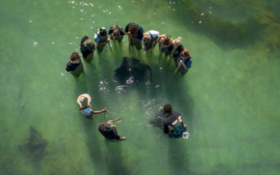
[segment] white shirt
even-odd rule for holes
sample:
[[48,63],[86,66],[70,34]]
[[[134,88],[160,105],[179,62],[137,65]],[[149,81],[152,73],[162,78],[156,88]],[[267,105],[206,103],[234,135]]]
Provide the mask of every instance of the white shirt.
[[[106,37],[101,37],[100,35],[100,31],[98,28],[97,33],[94,34],[94,37],[95,43],[98,43],[96,44],[100,43],[101,39]],[[107,32],[106,28],[104,27],[101,28],[103,29]]]
[[[159,32],[154,30],[150,30],[146,32],[146,34],[150,34],[150,39],[155,38],[158,36],[159,36]],[[142,43],[145,43],[143,39],[142,37]]]

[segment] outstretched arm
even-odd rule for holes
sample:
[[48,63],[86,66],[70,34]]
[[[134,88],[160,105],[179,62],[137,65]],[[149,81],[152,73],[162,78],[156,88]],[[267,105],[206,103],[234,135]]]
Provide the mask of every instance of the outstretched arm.
[[92,109],[91,113],[95,114],[104,113],[102,112],[107,112],[107,110],[105,108],[100,111],[93,111]]

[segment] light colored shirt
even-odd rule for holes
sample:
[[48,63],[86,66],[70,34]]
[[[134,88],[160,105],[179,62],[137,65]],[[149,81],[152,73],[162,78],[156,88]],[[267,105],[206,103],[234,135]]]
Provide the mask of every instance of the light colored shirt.
[[[150,39],[155,38],[159,36],[159,32],[154,30],[150,30],[145,33],[150,34]],[[143,39],[142,37],[142,43],[145,43]]]
[[[96,44],[100,43],[102,41],[100,40],[107,37],[101,37],[99,28],[97,31],[98,32],[94,34],[94,40]],[[102,27],[102,30],[103,28],[106,32],[107,34],[107,31],[105,27]]]
[[80,110],[82,114],[86,116],[86,117],[90,117],[92,115],[91,110],[92,112],[91,108],[88,107],[82,110]]

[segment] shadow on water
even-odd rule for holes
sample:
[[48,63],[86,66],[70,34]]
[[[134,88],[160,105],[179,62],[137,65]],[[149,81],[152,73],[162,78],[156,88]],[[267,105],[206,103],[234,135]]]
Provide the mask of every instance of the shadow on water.
[[[260,24],[261,19],[262,21],[262,16],[258,15],[252,16],[244,22],[235,23],[219,19],[208,13],[204,13],[204,11],[195,6],[195,3],[190,0],[185,0],[180,3],[180,6],[185,7],[184,11],[180,12],[176,15],[177,21],[183,22],[183,24],[194,33],[198,33],[201,35],[205,35],[213,41],[222,48],[227,49],[232,47],[239,48],[250,45],[257,41],[263,40],[264,32],[263,32],[266,26]],[[242,7],[242,3],[234,5],[241,5]],[[200,14],[204,14],[203,16]],[[165,2],[168,3],[168,1]]]
[[106,141],[107,151],[105,154],[105,163],[108,171],[110,175],[128,175],[130,174],[125,166],[125,163],[123,155],[122,148],[122,142],[117,141],[113,142]]

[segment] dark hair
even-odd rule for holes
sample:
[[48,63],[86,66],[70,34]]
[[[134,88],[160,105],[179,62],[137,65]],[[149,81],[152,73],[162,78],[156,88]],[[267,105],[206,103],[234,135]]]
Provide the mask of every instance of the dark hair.
[[101,28],[100,27],[99,32],[100,36],[104,37],[108,35],[107,34],[106,30],[105,30]]
[[131,24],[128,29],[128,31],[129,31],[133,34],[137,34],[139,30],[139,28],[137,24]]
[[168,36],[167,35],[164,39],[163,44],[166,45],[170,45],[172,42],[171,38]]
[[78,53],[74,52],[73,52],[70,57],[71,62],[72,61],[76,60],[80,60],[80,55]]
[[165,104],[164,107],[164,111],[168,113],[172,111],[172,106],[169,104]]

